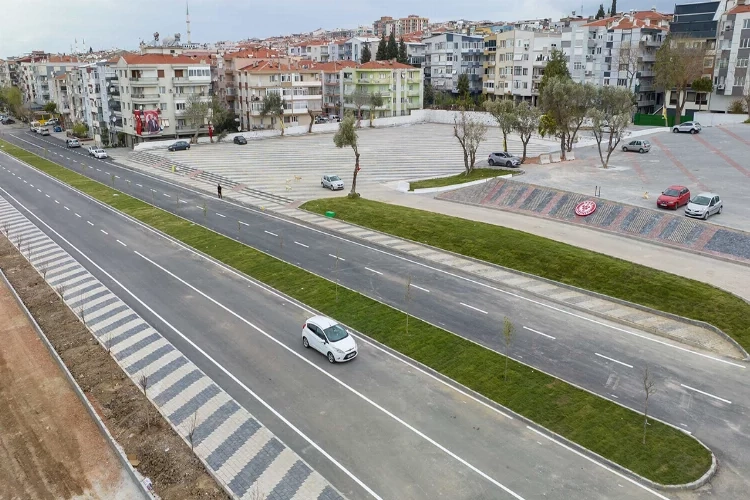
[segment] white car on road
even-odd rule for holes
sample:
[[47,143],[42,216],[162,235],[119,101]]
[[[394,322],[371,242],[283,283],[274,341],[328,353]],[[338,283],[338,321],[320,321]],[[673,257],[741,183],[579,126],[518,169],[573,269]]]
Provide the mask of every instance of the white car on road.
[[108,158],[108,154],[107,153],[104,149],[99,148],[89,152],[92,155],[98,159],[104,159]]
[[333,190],[344,190],[344,184],[340,177],[336,175],[323,175],[321,181],[321,186]]
[[313,348],[325,355],[330,363],[342,362],[349,361],[357,356],[357,345],[354,339],[344,327],[330,318],[322,316],[314,316],[306,321],[302,329],[302,341],[305,348]]

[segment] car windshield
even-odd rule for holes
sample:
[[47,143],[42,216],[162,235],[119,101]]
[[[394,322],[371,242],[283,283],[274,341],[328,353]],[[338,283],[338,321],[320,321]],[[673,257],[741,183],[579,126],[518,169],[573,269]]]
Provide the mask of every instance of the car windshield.
[[329,179],[331,181],[339,181],[340,179],[339,177],[334,175],[335,176],[330,176]]
[[703,196],[699,196],[692,200],[693,205],[694,204],[705,206],[709,205],[711,198]]
[[348,333],[340,324],[336,324],[326,329],[324,329],[326,336],[330,342],[336,342],[348,337]]
[[663,194],[667,196],[670,196],[675,197],[679,196],[679,191],[675,189],[667,189]]

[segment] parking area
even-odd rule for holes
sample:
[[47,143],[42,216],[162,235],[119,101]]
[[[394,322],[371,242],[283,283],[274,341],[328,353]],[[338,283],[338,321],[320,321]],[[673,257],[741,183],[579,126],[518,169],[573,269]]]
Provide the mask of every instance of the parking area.
[[592,195],[599,189],[602,198],[649,208],[656,208],[656,200],[661,192],[671,185],[682,185],[689,188],[692,196],[708,191],[718,194],[724,202],[724,213],[712,217],[709,222],[750,232],[750,205],[747,201],[750,190],[750,125],[704,128],[700,134],[678,134],[662,131],[640,137],[651,142],[651,152],[645,153],[614,151],[607,170],[602,168],[596,146],[575,149],[576,160],[562,163],[528,166],[526,175],[518,179],[524,182]]

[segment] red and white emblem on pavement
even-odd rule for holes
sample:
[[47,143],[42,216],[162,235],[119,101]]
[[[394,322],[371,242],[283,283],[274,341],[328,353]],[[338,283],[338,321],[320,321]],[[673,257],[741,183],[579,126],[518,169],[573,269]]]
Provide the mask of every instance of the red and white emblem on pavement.
[[575,209],[575,213],[580,216],[587,216],[591,214],[596,210],[597,206],[595,202],[591,200],[586,200],[576,205]]

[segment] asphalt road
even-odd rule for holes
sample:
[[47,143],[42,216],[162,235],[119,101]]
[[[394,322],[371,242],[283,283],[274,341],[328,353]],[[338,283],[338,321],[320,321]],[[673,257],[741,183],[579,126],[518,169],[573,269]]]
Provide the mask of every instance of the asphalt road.
[[[740,476],[747,465],[746,445],[736,434],[741,432],[747,400],[743,390],[745,372],[740,363],[729,364],[720,359],[701,356],[645,334],[581,316],[574,312],[492,288],[491,284],[453,274],[352,242],[331,236],[319,231],[223,202],[117,167],[111,163],[86,159],[60,147],[53,159],[81,171],[81,161],[94,167],[85,169],[89,175],[107,183],[116,174],[115,185],[165,208],[174,210],[178,205],[180,214],[244,241],[253,246],[329,278],[338,278],[342,284],[397,307],[404,307],[405,275],[413,276],[414,289],[409,309],[412,314],[493,348],[502,349],[500,326],[505,314],[513,320],[519,330],[510,353],[516,358],[604,396],[635,408],[641,408],[640,371],[647,365],[654,371],[660,390],[652,401],[652,414],[692,432],[715,450],[723,464],[730,465],[719,475],[726,492],[748,486]],[[31,135],[20,132],[19,139],[53,148]],[[338,272],[336,268],[336,253],[340,258]],[[247,223],[238,229],[237,220]],[[204,220],[203,201],[208,215]],[[17,142],[34,150],[29,143]],[[689,389],[697,389],[712,396]]]

